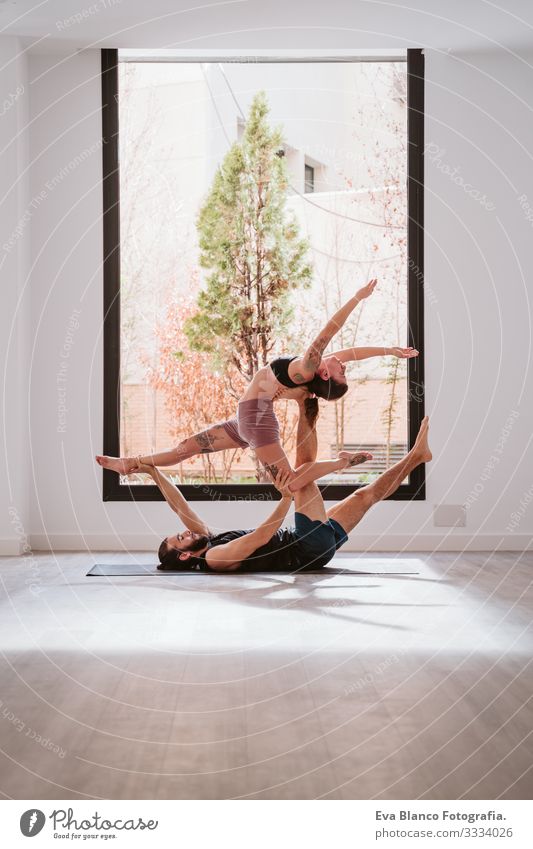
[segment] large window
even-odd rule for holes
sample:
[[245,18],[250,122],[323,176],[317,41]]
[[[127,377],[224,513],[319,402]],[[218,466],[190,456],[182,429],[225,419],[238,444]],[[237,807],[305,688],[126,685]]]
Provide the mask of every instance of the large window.
[[[373,276],[380,282],[374,296],[357,309],[331,347],[414,345],[422,352],[415,361],[381,356],[351,364],[348,373],[350,391],[337,403],[322,402],[318,427],[319,459],[330,459],[340,449],[370,449],[373,461],[320,481],[333,500],[370,481],[401,457],[412,443],[423,415],[423,55],[417,49],[398,56],[310,60],[190,57],[103,50],[102,55],[104,199],[105,374],[104,454],[129,455],[164,450],[214,423],[234,416],[240,391],[253,370],[278,354],[300,354],[328,316]],[[189,498],[266,498],[273,492],[252,452],[236,450],[193,457],[168,470]],[[224,305],[216,321],[202,294],[220,280],[232,290],[231,310],[261,310],[261,331],[245,337]],[[112,472],[104,472],[104,499],[156,499],[159,491],[141,475],[120,479]],[[296,419],[294,402],[276,405],[285,449],[293,457]],[[423,469],[418,469],[400,488],[395,498],[424,498]],[[238,232],[240,254],[227,250]],[[258,277],[264,282],[260,292],[253,288]]]

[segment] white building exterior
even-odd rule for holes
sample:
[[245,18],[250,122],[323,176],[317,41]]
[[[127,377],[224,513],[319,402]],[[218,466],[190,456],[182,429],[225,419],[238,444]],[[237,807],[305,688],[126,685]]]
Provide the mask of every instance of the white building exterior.
[[[196,214],[229,147],[240,139],[253,97],[261,90],[267,91],[271,124],[282,128],[290,188],[289,204],[310,244],[310,257],[315,271],[312,291],[304,297],[308,325],[315,323],[374,275],[380,278],[380,297],[368,304],[356,339],[365,343],[405,344],[405,246],[391,246],[391,236],[406,236],[402,228],[390,230],[383,210],[387,199],[394,198],[395,222],[405,223],[405,149],[406,145],[405,63],[231,63],[125,63],[121,65],[121,190],[124,357],[123,380],[142,383],[145,367],[138,358],[139,352],[153,352],[154,327],[159,318],[166,293],[170,287],[188,296],[197,264]],[[400,321],[383,303],[395,300],[398,279],[402,279]],[[371,373],[376,374],[380,364],[373,363]]]

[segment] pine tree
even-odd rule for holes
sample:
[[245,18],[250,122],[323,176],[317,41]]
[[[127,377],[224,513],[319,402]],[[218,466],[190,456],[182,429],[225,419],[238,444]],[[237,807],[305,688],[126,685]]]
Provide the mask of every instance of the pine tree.
[[311,267],[307,260],[308,242],[300,237],[297,219],[286,207],[288,185],[281,130],[270,128],[268,121],[269,108],[264,92],[259,92],[253,100],[241,142],[233,144],[215,175],[211,189],[199,213],[197,222],[200,250],[200,266],[208,271],[205,287],[198,297],[196,314],[186,322],[185,331],[192,349],[209,353],[218,367],[233,364],[243,378],[250,380],[258,369],[267,363],[275,342],[283,337],[291,317],[289,293],[297,287],[308,285],[311,277]]

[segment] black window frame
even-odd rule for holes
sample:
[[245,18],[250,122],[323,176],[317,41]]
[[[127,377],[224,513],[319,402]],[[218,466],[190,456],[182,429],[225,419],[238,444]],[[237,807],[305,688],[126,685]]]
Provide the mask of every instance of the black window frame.
[[[102,49],[101,54],[103,200],[103,275],[104,297],[103,337],[104,359],[103,389],[104,394],[103,450],[106,455],[119,456],[120,438],[120,222],[118,49]],[[409,344],[420,351],[419,357],[408,360],[408,445],[412,448],[425,411],[424,362],[424,243],[424,55],[422,49],[407,49],[407,192],[408,214],[407,232],[408,270],[408,328]],[[280,496],[271,484],[184,484],[179,487],[186,499],[192,501],[277,500]],[[118,474],[103,469],[103,501],[162,501],[163,497],[155,485],[135,485],[121,484]],[[390,498],[394,500],[425,500],[425,466],[419,466],[410,474],[409,484],[403,484]],[[325,499],[335,501],[342,499],[362,486],[355,484],[322,484],[320,489]]]
[[[315,193],[315,168],[308,163],[304,163],[304,194]],[[310,179],[308,177],[309,171],[311,176]],[[308,188],[309,185],[312,188]]]

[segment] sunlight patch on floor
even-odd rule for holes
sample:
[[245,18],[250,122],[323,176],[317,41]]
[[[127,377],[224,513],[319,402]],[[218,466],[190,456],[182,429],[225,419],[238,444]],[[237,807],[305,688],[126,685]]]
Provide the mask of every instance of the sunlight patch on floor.
[[[347,566],[374,573],[369,575],[283,575],[271,577],[248,575],[193,575],[111,578],[87,578],[79,568],[75,574],[63,568],[63,573],[42,581],[39,595],[20,589],[3,599],[0,629],[1,650],[86,651],[96,653],[158,651],[178,655],[188,651],[220,655],[242,651],[315,653],[320,652],[400,651],[419,652],[451,651],[455,653],[512,651],[516,654],[531,651],[532,643],[505,606],[453,580],[418,557],[381,557],[337,558],[333,565],[338,568]],[[410,575],[380,575],[376,572],[418,572]]]

